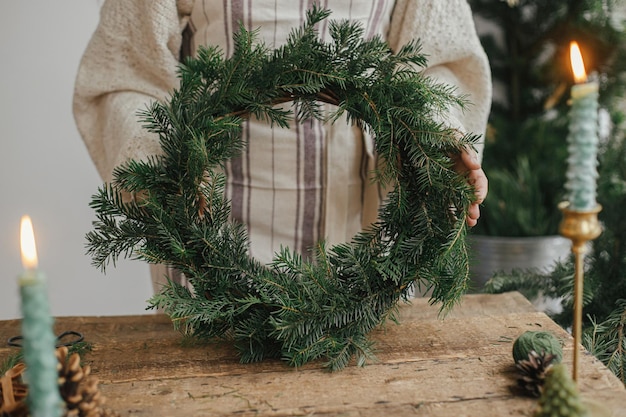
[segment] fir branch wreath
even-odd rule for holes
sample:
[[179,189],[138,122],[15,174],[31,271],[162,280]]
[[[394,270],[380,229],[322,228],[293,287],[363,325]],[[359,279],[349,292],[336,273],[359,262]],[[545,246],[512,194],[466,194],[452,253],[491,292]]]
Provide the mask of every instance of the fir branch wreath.
[[[343,369],[354,357],[360,366],[374,355],[368,333],[388,319],[396,320],[398,301],[407,300],[415,286],[430,288],[432,303],[441,303],[442,312],[452,307],[466,290],[468,278],[465,214],[474,196],[472,187],[453,168],[452,156],[477,142],[475,134],[459,137],[459,133],[439,122],[450,106],[464,106],[468,103],[450,87],[436,83],[421,72],[427,61],[415,40],[394,53],[380,36],[364,40],[362,26],[349,21],[329,21],[331,41],[322,42],[315,26],[331,14],[328,10],[312,7],[303,26],[293,29],[284,46],[271,50],[256,40],[256,33],[242,28],[234,37],[234,53],[227,59],[218,48],[205,48],[179,66],[180,87],[172,93],[169,102],[155,102],[140,114],[147,129],[159,135],[163,153],[146,161],[133,160],[115,169],[113,183],[100,187],[90,204],[97,214],[93,230],[87,234],[87,249],[94,264],[104,270],[106,265],[123,257],[170,265],[186,275],[192,289],[171,282],[149,301],[152,307],[164,308],[178,330],[201,339],[220,337],[232,339],[243,363],[279,357],[295,367],[322,358],[331,370]],[[323,241],[311,250],[310,261],[284,247],[271,263],[265,266],[249,256],[246,227],[230,219],[230,202],[224,197],[225,177],[222,169],[226,161],[242,151],[241,120],[252,116],[284,128],[290,119],[324,118],[319,102],[337,106],[327,122],[333,122],[342,114],[374,136],[376,151],[388,162],[372,174],[373,181],[394,186],[375,223],[355,236],[351,242],[327,248]],[[142,197],[128,203],[121,197],[126,191]],[[287,101],[295,104],[290,111],[276,106]]]

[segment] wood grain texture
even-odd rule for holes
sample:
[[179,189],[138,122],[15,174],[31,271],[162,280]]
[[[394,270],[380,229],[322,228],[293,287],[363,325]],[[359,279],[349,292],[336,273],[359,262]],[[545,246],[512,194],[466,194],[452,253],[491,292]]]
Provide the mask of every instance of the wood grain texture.
[[[377,361],[362,367],[351,366],[340,372],[330,373],[315,363],[296,369],[276,360],[253,364],[240,364],[234,350],[228,342],[222,341],[201,344],[188,342],[174,330],[168,318],[162,315],[104,317],[63,317],[56,320],[57,332],[72,330],[82,332],[95,349],[84,357],[102,382],[101,387],[109,406],[125,416],[200,416],[204,415],[289,416],[530,416],[536,400],[521,396],[515,387],[516,374],[511,353],[512,343],[524,330],[549,330],[564,342],[564,360],[571,368],[572,338],[544,314],[535,311],[530,303],[517,292],[498,295],[469,295],[445,318],[440,317],[438,308],[421,299],[400,307],[400,324],[388,323],[371,334],[377,349]],[[582,354],[579,386],[584,396],[602,402],[612,410],[615,417],[626,417],[626,391],[620,381],[594,357]],[[5,339],[19,333],[19,320],[0,322],[0,336]],[[0,349],[0,358],[4,358],[12,350],[4,347]]]

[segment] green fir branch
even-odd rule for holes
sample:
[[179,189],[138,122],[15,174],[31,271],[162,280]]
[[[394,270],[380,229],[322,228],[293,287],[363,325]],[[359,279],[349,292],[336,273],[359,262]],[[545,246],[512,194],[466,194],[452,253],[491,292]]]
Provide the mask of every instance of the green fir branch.
[[596,322],[593,318],[589,318],[592,324],[583,334],[583,344],[588,350],[603,363],[626,385],[626,300],[617,300],[616,306],[612,313],[601,323]]

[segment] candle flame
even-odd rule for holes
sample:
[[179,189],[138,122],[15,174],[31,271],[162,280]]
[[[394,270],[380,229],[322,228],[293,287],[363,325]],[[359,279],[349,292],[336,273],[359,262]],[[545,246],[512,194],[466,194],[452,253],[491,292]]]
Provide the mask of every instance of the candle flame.
[[570,56],[571,64],[575,82],[578,83],[586,82],[587,76],[585,69],[584,63],[580,49],[577,42],[573,41],[570,45]]
[[37,253],[33,229],[32,223],[30,217],[25,215],[21,220],[21,255],[23,267],[28,270],[36,269],[38,265]]

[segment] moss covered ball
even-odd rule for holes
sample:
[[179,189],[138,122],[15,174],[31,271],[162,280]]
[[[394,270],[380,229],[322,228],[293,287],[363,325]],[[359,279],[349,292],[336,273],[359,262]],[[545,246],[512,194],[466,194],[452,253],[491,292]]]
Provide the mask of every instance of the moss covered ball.
[[546,353],[547,354],[553,354],[555,357],[553,361],[555,363],[561,362],[563,355],[562,347],[560,342],[552,333],[544,331],[527,331],[515,340],[512,351],[515,362],[528,359],[529,353],[534,350],[538,354]]

